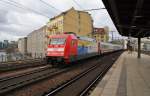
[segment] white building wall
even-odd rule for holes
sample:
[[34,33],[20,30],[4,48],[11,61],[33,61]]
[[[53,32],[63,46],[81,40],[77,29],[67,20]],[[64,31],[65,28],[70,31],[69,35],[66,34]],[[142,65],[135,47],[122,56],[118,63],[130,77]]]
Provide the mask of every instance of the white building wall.
[[36,30],[29,34],[27,38],[28,38],[27,43],[27,49],[28,53],[30,53],[32,57],[42,57],[40,56],[45,57],[46,50],[45,50],[47,46],[45,42],[47,38],[46,37],[46,27],[45,26],[41,28],[37,30]]
[[18,41],[18,49],[21,54],[26,54],[27,52],[27,38],[26,37],[24,38],[20,38]]

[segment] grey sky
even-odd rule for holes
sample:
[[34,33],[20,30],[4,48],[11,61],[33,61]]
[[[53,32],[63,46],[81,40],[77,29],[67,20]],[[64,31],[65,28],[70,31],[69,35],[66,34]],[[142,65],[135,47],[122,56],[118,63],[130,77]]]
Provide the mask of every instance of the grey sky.
[[[46,24],[50,18],[59,14],[64,11],[68,10],[69,8],[73,7],[78,10],[90,9],[94,8],[103,8],[104,6],[101,0],[74,0],[81,6],[79,6],[72,0],[0,0],[0,40],[8,39],[11,40],[17,40],[18,38],[26,36],[28,34],[34,30],[35,30]],[[116,29],[113,24],[106,10],[105,9],[101,9],[103,10],[88,12],[92,15],[94,22],[94,26],[96,27],[100,27],[109,26],[110,28],[110,30],[116,31],[116,36],[120,36],[117,33]],[[46,2],[48,4],[43,3],[42,1]],[[53,6],[51,6],[47,5],[49,4]]]

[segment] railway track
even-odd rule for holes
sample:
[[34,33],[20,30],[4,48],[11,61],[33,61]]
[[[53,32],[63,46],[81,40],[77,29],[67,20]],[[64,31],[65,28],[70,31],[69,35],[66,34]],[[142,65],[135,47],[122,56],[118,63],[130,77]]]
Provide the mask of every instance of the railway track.
[[[0,77],[0,82],[1,82],[13,79],[26,75],[36,73],[34,72],[39,72],[48,68],[50,68],[50,66],[40,66],[42,67],[38,67],[37,69],[29,71],[26,71],[22,73],[17,73],[19,74],[16,73],[12,75],[8,76],[10,75],[7,76],[7,74],[4,74],[4,76]],[[20,72],[20,71],[19,70],[19,72]],[[5,77],[5,75],[6,75],[6,76]]]
[[63,84],[59,87],[53,90],[44,96],[85,96],[85,94],[87,94],[90,89],[98,80],[102,79],[102,78],[104,75],[109,69],[112,65],[115,60],[117,59],[120,54],[118,54],[114,55],[108,57],[113,59],[107,60],[105,57],[106,62],[105,60],[105,64],[103,61],[103,64],[99,64],[99,63],[91,67],[82,73],[78,75],[69,81],[67,81],[67,82]]
[[25,73],[16,75],[14,76],[2,78],[0,78],[0,94],[5,94],[5,93],[18,88],[21,87],[26,86],[24,85],[30,84],[35,82],[49,77],[52,76],[59,74],[66,71],[68,69],[64,69],[60,70],[59,68],[53,68],[49,66],[45,66],[47,67],[40,67],[39,69]]
[[[58,86],[63,83],[64,85],[65,80],[67,80],[67,82],[71,80],[75,77],[79,76],[81,74],[79,73],[84,73],[85,69],[86,71],[90,70],[88,74],[88,72],[84,74],[85,76],[82,76],[84,77],[86,76],[92,78],[88,80],[92,80],[91,81],[87,81],[81,77],[76,80],[77,81],[79,82],[81,80],[80,84],[76,84],[74,85],[79,85],[74,87],[75,89],[79,86],[83,84],[84,86],[81,86],[82,89],[79,89],[78,91],[80,90],[80,92],[75,92],[75,94],[78,93],[78,94],[82,92],[85,88],[85,86],[88,87],[91,83],[92,82],[97,78],[98,74],[95,74],[96,72],[100,73],[100,69],[101,70],[103,69],[101,67],[110,62],[107,57],[108,54],[105,55],[107,56],[102,56],[103,59],[100,59],[99,57],[89,60],[85,60],[90,64],[85,64],[84,65],[82,61],[81,63],[83,64],[78,64],[77,66],[71,66],[64,68],[54,68],[48,67],[42,68],[33,72],[27,73],[23,75],[12,77],[7,78],[5,79],[1,79],[0,77],[0,96],[3,95],[1,96],[28,96],[30,95],[20,95],[26,93],[25,88],[27,87],[27,89],[30,88],[26,86],[26,85],[30,85],[31,88],[30,89],[34,89],[34,87],[32,88],[32,84],[33,86],[35,85],[40,86],[40,84],[37,84],[45,80],[51,80],[47,82],[49,82],[56,83],[52,85],[49,85],[51,88],[44,90],[46,91],[38,92],[42,90],[37,90],[37,91],[37,95],[36,92],[36,91],[31,91],[28,93],[33,92],[35,92],[34,95],[33,94],[31,95],[29,96],[33,96],[36,94],[36,96],[41,96],[43,93],[45,96],[45,92],[51,92],[55,90],[52,90]],[[71,91],[67,91],[67,93],[67,95],[64,95],[66,93],[61,93],[63,94],[63,96],[69,96],[73,96],[72,94],[68,94],[68,92],[72,92]],[[109,58],[113,58],[112,62],[113,60],[114,62],[114,57],[119,56],[117,55],[110,55]],[[20,92],[24,92],[25,93],[18,93],[18,91],[19,89],[20,91],[20,87],[23,87]],[[89,82],[88,85],[83,83],[85,82]],[[92,75],[88,75],[89,73],[92,74],[94,74],[92,77]],[[112,54],[118,54],[118,52],[116,52]],[[58,83],[57,81],[64,81]],[[69,75],[65,75],[66,73],[68,74],[69,72]],[[73,85],[76,82],[72,82]],[[46,84],[44,86],[48,86],[46,82]],[[70,78],[71,79],[64,79],[66,78]],[[77,68],[79,72],[75,72],[77,71]],[[37,83],[36,83],[37,81],[41,81]],[[56,94],[54,94],[57,96],[60,96]],[[94,71],[94,69],[96,70],[98,71]],[[94,62],[96,62],[95,63],[91,63]],[[102,63],[104,63],[105,64],[101,64]],[[93,68],[91,67],[92,65],[93,67]],[[78,95],[74,95],[75,96],[77,96]],[[97,61],[92,61],[95,60]],[[98,63],[100,63],[100,64],[97,64]],[[63,87],[66,88],[68,87]],[[88,91],[90,88],[89,86],[89,88]],[[64,92],[66,91],[61,91]],[[60,94],[59,91],[58,93]],[[70,86],[72,85],[68,85]],[[45,88],[47,87],[43,87]],[[71,88],[73,87],[69,87]],[[63,75],[65,76],[62,76]],[[68,77],[69,76],[71,77]],[[63,80],[60,80],[61,79]]]
[[45,60],[31,60],[27,61],[21,61],[11,62],[7,62],[0,64],[0,73],[5,72],[17,70],[30,68],[40,66],[46,65],[47,64],[43,61]]
[[13,91],[11,90],[16,90],[18,88],[34,83],[37,81],[43,80],[47,78],[52,78],[50,77],[56,76],[62,73],[66,73],[65,72],[77,67],[80,67],[78,66],[71,66],[63,68],[63,66],[55,68],[52,68],[52,67],[48,65],[48,66],[43,67],[39,67],[41,68],[30,72],[29,72],[21,74],[20,74],[13,76],[2,78],[0,78],[0,95],[2,94],[6,95],[7,93]]

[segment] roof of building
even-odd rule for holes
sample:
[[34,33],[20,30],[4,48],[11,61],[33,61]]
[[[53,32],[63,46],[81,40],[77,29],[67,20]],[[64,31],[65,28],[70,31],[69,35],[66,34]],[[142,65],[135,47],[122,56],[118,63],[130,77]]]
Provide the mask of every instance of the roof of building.
[[93,34],[103,34],[101,35],[105,34],[105,29],[103,28],[94,28]]
[[112,19],[120,34],[124,36],[141,37],[146,37],[150,36],[150,6],[150,1],[148,0],[102,0]]
[[32,32],[27,35],[28,36],[37,32],[37,31],[42,32],[44,32],[40,30],[46,29],[47,26],[45,25],[41,27],[37,29],[32,31]]
[[54,18],[50,18],[50,20],[53,20],[63,15],[64,15],[71,10],[76,10],[78,12],[86,13],[90,15],[88,12],[82,11],[77,10],[72,7],[72,8],[69,9],[63,12],[58,15],[53,17]]

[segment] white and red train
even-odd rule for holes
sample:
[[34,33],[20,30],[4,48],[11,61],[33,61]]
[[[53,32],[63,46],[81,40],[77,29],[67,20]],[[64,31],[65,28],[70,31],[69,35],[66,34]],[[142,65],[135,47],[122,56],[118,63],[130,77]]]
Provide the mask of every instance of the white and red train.
[[46,59],[48,63],[50,62],[52,64],[62,63],[69,64],[71,62],[72,62],[87,58],[94,56],[97,56],[102,54],[106,52],[110,52],[123,49],[121,45],[116,45],[108,43],[96,42],[95,39],[90,38],[86,37],[81,37],[77,36],[74,34],[58,34],[60,35],[55,35],[49,36],[49,38],[50,40],[48,45]]

